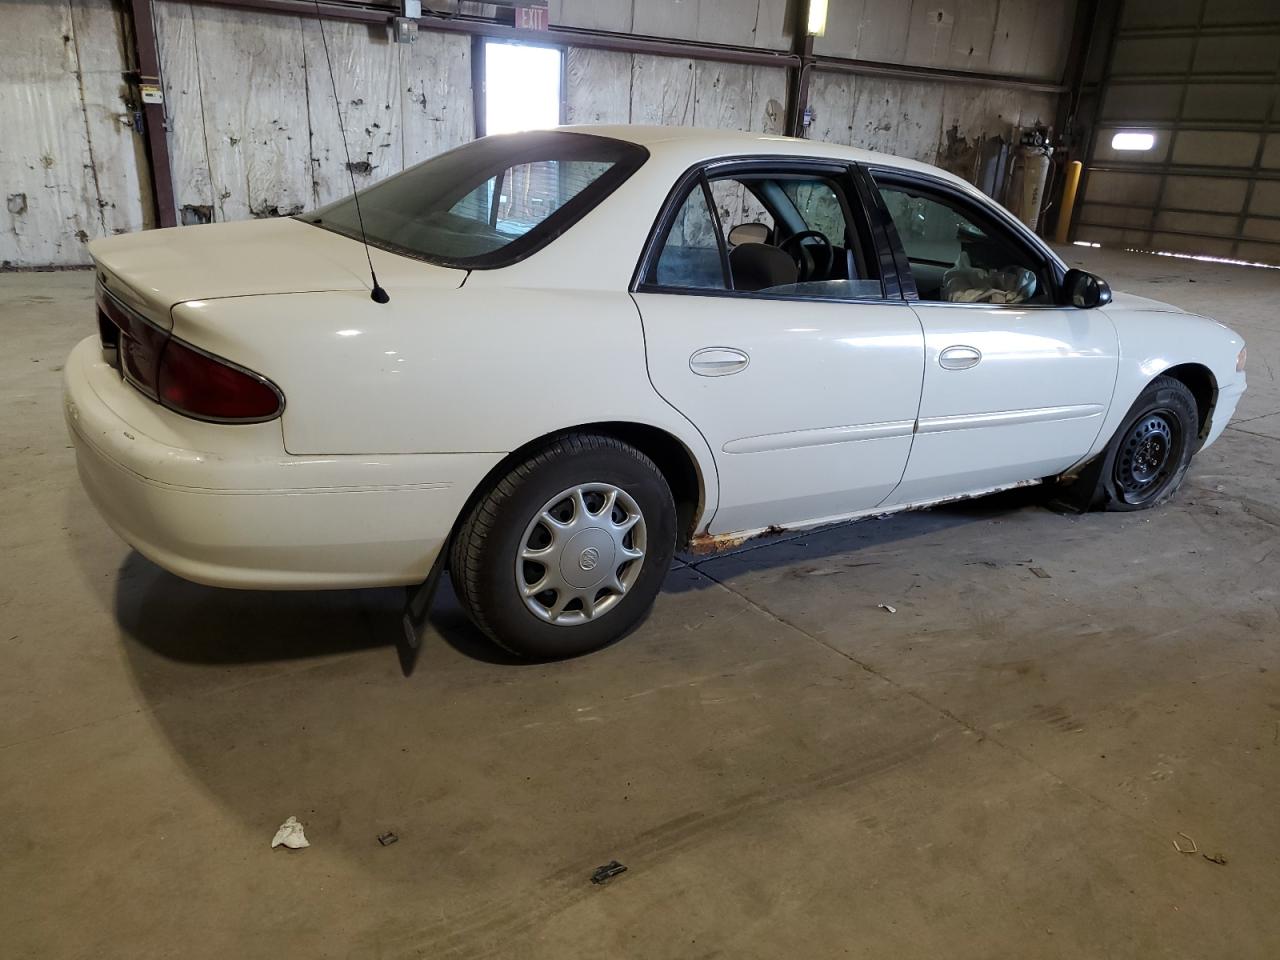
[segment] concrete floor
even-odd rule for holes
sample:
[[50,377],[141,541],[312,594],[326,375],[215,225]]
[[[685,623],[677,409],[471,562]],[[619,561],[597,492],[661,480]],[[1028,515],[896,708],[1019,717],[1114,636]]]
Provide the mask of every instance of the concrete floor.
[[[93,329],[89,273],[0,275],[3,488],[0,492],[0,954],[11,958],[776,957],[1275,957],[1280,951],[1280,629],[1280,359],[1280,273],[1073,248],[1067,251],[1125,288],[1220,316],[1249,339],[1251,389],[1225,438],[1199,458],[1175,503],[1148,514],[1063,516],[1009,496],[794,537],[674,570],[649,622],[624,643],[572,663],[513,664],[477,639],[444,589],[417,673],[405,680],[396,657],[398,591],[295,595],[222,592],[177,581],[130,551],[98,519],[77,483],[59,409],[59,366],[72,343]],[[305,821],[311,849],[270,851],[274,830],[290,814]],[[617,857],[631,869],[602,888],[587,882],[594,867]],[[1180,831],[1226,865],[1174,851]],[[374,838],[389,829],[401,839],[385,849]]]

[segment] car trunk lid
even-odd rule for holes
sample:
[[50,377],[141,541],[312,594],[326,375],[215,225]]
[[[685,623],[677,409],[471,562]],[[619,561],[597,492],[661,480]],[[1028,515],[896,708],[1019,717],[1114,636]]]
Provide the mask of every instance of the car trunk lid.
[[[298,220],[284,218],[162,229],[101,239],[89,245],[98,269],[99,279],[113,294],[158,324],[171,327],[170,309],[181,302],[260,295],[371,289],[369,267],[362,243]],[[394,296],[398,287],[457,289],[465,279],[468,271],[431,265],[374,248],[370,251],[382,285]]]

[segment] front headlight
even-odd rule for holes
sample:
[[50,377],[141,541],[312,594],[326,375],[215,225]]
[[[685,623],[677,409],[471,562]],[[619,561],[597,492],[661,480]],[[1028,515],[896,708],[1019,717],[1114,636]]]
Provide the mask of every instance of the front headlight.
[[1236,366],[1236,371],[1240,373],[1244,372],[1245,370],[1247,359],[1247,347],[1242,347],[1238,354]]

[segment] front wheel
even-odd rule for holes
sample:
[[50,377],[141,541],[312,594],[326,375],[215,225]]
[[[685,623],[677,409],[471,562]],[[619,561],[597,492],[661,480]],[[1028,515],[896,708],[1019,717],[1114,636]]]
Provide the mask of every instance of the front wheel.
[[1101,498],[1105,510],[1130,511],[1150,508],[1168,500],[1182,483],[1195,450],[1199,423],[1196,401],[1187,386],[1174,378],[1162,376],[1152,381],[1136,400],[1106,451],[1098,481]]
[[455,536],[450,565],[455,591],[472,621],[495,642],[514,653],[533,658],[567,657],[597,649],[625,635],[648,610],[660,589],[674,553],[676,516],[673,498],[662,472],[643,452],[610,436],[570,433],[552,441],[501,477],[469,510]]

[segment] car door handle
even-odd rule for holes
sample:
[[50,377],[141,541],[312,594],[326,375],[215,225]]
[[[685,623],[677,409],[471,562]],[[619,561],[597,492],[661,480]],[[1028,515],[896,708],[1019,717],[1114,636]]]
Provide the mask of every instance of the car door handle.
[[974,367],[982,360],[982,354],[978,349],[968,346],[958,345],[946,348],[940,352],[938,360],[941,367],[950,370],[962,370]]
[[716,377],[737,373],[747,368],[750,361],[749,355],[738,349],[721,347],[712,347],[698,350],[690,357],[689,364],[691,371],[699,376]]

